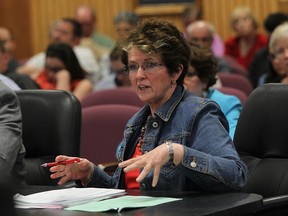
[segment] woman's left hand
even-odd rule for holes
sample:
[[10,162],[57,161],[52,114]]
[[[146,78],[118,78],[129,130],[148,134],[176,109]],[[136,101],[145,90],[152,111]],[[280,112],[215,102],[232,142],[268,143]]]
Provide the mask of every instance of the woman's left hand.
[[[137,177],[136,181],[140,182],[149,174],[152,169],[154,173],[153,177],[152,186],[154,187],[157,185],[160,173],[161,167],[166,163],[169,161],[169,153],[166,144],[162,144],[157,147],[151,151],[141,156],[124,161],[119,164],[119,167],[124,168],[124,172],[129,172],[135,169],[144,167],[143,168],[143,169],[139,176]],[[174,153],[174,164],[177,165],[180,163],[183,157],[183,147],[182,145],[173,143]]]

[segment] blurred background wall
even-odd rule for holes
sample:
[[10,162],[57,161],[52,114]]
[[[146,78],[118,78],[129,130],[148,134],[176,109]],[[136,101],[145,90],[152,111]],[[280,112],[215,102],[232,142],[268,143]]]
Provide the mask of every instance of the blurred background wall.
[[224,40],[233,33],[230,26],[230,20],[231,12],[237,5],[248,6],[250,7],[259,23],[260,30],[263,31],[263,21],[269,13],[279,11],[288,11],[288,0],[191,0],[191,3],[179,3],[144,5],[140,4],[138,0],[0,0],[0,26],[4,26],[10,28],[14,35],[17,44],[16,55],[17,58],[26,58],[40,51],[44,51],[48,43],[48,32],[50,24],[55,20],[64,17],[73,17],[78,6],[83,4],[90,5],[95,8],[98,17],[97,26],[97,30],[106,34],[114,38],[116,34],[113,23],[113,19],[116,14],[123,10],[135,11],[140,17],[145,18],[156,17],[169,20],[175,23],[181,31],[183,28],[181,16],[183,10],[187,4],[196,4],[202,8],[203,12],[203,18],[215,25],[216,30],[222,38]]

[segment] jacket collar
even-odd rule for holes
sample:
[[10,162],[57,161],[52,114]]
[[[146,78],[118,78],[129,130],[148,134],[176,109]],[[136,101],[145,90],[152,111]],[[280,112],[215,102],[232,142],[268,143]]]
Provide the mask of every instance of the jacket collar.
[[156,115],[164,121],[167,122],[172,114],[174,110],[179,103],[183,97],[184,93],[185,92],[183,87],[177,85],[177,86],[174,92],[168,101],[160,107],[155,111],[155,115]]
[[[181,86],[177,86],[175,90],[169,100],[164,104],[156,110],[154,114],[156,115],[164,121],[167,122],[169,119],[174,110],[181,100],[182,99],[185,92],[183,87]],[[150,107],[146,104],[144,107],[140,109],[138,113],[134,116],[132,118],[128,123],[127,127],[132,127],[138,125],[142,125],[147,119],[147,118],[150,114]]]

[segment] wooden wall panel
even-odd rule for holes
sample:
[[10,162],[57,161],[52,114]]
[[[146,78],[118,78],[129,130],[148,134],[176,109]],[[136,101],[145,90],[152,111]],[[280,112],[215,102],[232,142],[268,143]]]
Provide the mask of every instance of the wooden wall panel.
[[[148,8],[148,10],[139,9],[138,4],[138,0],[20,0],[1,0],[0,15],[0,25],[7,26],[12,29],[15,34],[17,45],[18,43],[16,56],[20,58],[27,57],[45,49],[49,42],[48,35],[48,31],[50,24],[55,20],[67,16],[73,17],[76,9],[79,5],[84,4],[90,5],[95,8],[98,18],[97,29],[102,32],[114,38],[116,34],[113,23],[113,19],[116,14],[123,10],[135,10],[140,16],[145,18],[154,16],[172,21],[183,31],[183,27],[181,21],[181,4],[176,4],[171,7],[163,7],[159,9],[155,6]],[[196,0],[196,2],[202,5],[204,18],[205,19],[215,25],[217,31],[224,40],[233,33],[230,27],[230,16],[233,9],[236,5],[246,5],[251,7],[260,25],[260,30],[263,31],[263,21],[268,14],[279,10],[279,4],[283,8],[287,8],[287,0]]]
[[32,44],[31,37],[32,37],[30,21],[30,15],[31,13],[30,8],[29,1],[25,0],[21,1],[13,0],[0,0],[0,26],[6,27],[12,31],[16,44],[16,50],[15,54],[16,58],[20,59],[25,57],[32,53]]
[[63,17],[74,17],[76,8],[80,5],[84,4],[92,6],[96,11],[98,20],[97,25],[97,29],[113,38],[115,38],[116,33],[114,28],[113,21],[114,16],[119,12],[123,10],[134,10],[137,1],[133,0],[92,0],[29,0],[31,4],[31,18],[33,41],[33,53],[36,53],[45,49],[49,42],[48,35],[49,26],[53,21]]
[[202,0],[202,3],[204,19],[212,23],[215,27],[217,32],[222,36],[223,40],[230,36],[234,33],[231,28],[230,24],[230,20],[231,14],[233,10],[237,5],[250,7],[255,17],[259,24],[259,31],[264,32],[263,24],[263,20],[266,18],[269,13],[278,11],[278,0]]
[[150,5],[140,6],[136,7],[135,12],[140,16],[141,20],[149,19],[154,18],[166,20],[171,22],[179,28],[179,30],[183,31],[184,29],[183,23],[182,20],[182,13],[185,8],[188,5],[184,3],[185,4],[167,5],[162,4],[156,5]]

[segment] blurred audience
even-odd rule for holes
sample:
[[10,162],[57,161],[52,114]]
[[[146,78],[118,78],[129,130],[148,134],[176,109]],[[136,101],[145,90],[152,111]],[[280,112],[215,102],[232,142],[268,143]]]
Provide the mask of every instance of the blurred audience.
[[[277,72],[274,70],[271,62],[268,57],[269,55],[269,51],[268,46],[257,51],[250,65],[249,70],[249,78],[254,88],[266,82],[273,81],[275,76],[277,76]],[[264,22],[264,25],[268,39],[270,39],[270,36],[276,27],[286,21],[288,21],[288,15],[284,13],[278,12],[274,13],[272,13],[268,15]]]
[[269,58],[271,62],[273,68],[276,73],[277,74],[270,74],[264,79],[264,83],[276,82],[277,83],[288,83],[288,22],[284,22],[286,23],[281,24],[277,27],[275,29],[272,33],[269,42]]
[[233,139],[240,113],[242,109],[242,105],[239,99],[235,96],[224,94],[212,87],[216,83],[217,65],[216,61],[212,53],[209,49],[190,44],[191,52],[190,66],[184,80],[184,85],[188,91],[190,91],[199,96],[202,97],[208,98],[217,102],[225,115],[228,121],[229,125],[229,136]]
[[127,87],[131,86],[129,75],[125,73],[125,69],[121,59],[123,50],[122,49],[122,48],[118,46],[114,48],[110,54],[111,70],[111,74],[105,78],[100,81],[94,88],[96,90],[101,90],[111,88],[123,87]]
[[12,34],[10,30],[9,29],[4,27],[0,27],[0,41],[4,42],[5,47],[7,54],[8,56],[9,54],[9,58],[8,67],[10,72],[15,72],[17,67],[19,67],[20,63],[15,59],[14,53],[16,48],[16,44]]
[[13,90],[20,90],[21,88],[11,79],[4,75],[3,74],[6,70],[7,72],[8,66],[9,56],[6,52],[4,44],[5,44],[4,41],[0,41],[0,80],[7,86]]
[[86,38],[90,38],[93,42],[95,44],[103,48],[108,48],[110,51],[115,45],[115,41],[111,38],[101,33],[96,30],[97,22],[97,18],[95,10],[89,6],[85,5],[82,5],[77,8],[75,17],[77,21],[81,24],[83,31],[83,37]]
[[92,91],[92,83],[87,79],[85,79],[85,72],[80,65],[74,52],[71,46],[65,43],[56,42],[49,45],[46,51],[45,65],[38,76],[36,77],[36,81],[42,89],[55,89],[64,90],[72,93],[81,101],[88,93]]
[[[13,80],[6,76],[0,73],[0,80],[8,87],[12,90],[17,91],[17,90],[21,90],[20,86],[16,85],[18,84],[13,81]],[[2,60],[1,59],[2,58],[0,53],[0,63],[0,65]]]
[[[93,53],[89,48],[85,47],[79,45],[82,33],[81,25],[75,20],[70,18],[65,18],[53,23],[50,34],[51,40],[53,42],[64,42],[72,47],[82,68],[88,73],[88,77],[95,85],[101,78],[102,80],[102,75],[100,71],[99,65]],[[39,75],[40,71],[44,66],[45,62],[45,52],[40,52],[28,60],[25,65],[19,68],[17,72],[28,74],[34,79]]]
[[5,42],[4,41],[0,41],[0,80],[9,87],[14,90],[27,89],[38,89],[39,87],[34,80],[32,80],[29,76],[16,73],[15,72],[10,70],[9,66],[9,62],[11,58],[11,56],[6,50]]
[[[137,25],[140,21],[140,19],[136,13],[129,11],[120,11],[114,18],[114,26],[117,33],[117,40],[116,45],[112,51],[107,55],[103,56],[103,57],[100,63],[101,71],[103,75],[103,79],[105,79],[104,83],[110,79],[115,75],[113,72],[111,76],[111,66],[113,69],[113,66],[111,60],[111,52],[116,52],[114,51],[118,49],[117,47],[130,31],[137,26]],[[103,88],[103,84],[102,82],[99,88]]]
[[140,19],[136,13],[129,11],[121,11],[121,12],[117,14],[114,18],[114,25],[116,29],[117,35],[117,41],[121,41],[126,38],[127,34],[139,24],[140,20]]
[[250,8],[239,6],[234,9],[232,13],[231,24],[234,31],[236,35],[229,38],[225,41],[225,54],[232,57],[236,59],[238,63],[239,63],[247,69],[248,69],[249,65],[257,50],[267,46],[268,41],[266,35],[262,34],[257,31],[258,25],[256,20],[251,12]]
[[[187,37],[187,29],[188,25],[195,21],[204,19],[202,17],[202,13],[201,9],[196,6],[185,7],[182,13],[182,20],[184,27],[185,31],[183,32],[185,37],[186,39]],[[214,55],[215,56],[219,57],[223,56],[224,52],[224,44],[221,38],[217,33],[218,32],[213,31],[213,39],[211,43],[211,49]]]
[[[187,36],[188,41],[194,44],[205,47],[211,49],[211,46],[213,41],[214,29],[212,25],[212,24],[202,20],[198,20],[193,22],[187,26],[186,30]],[[231,68],[227,62],[223,59],[220,57],[216,57],[217,65],[217,71],[220,72],[231,72]]]

